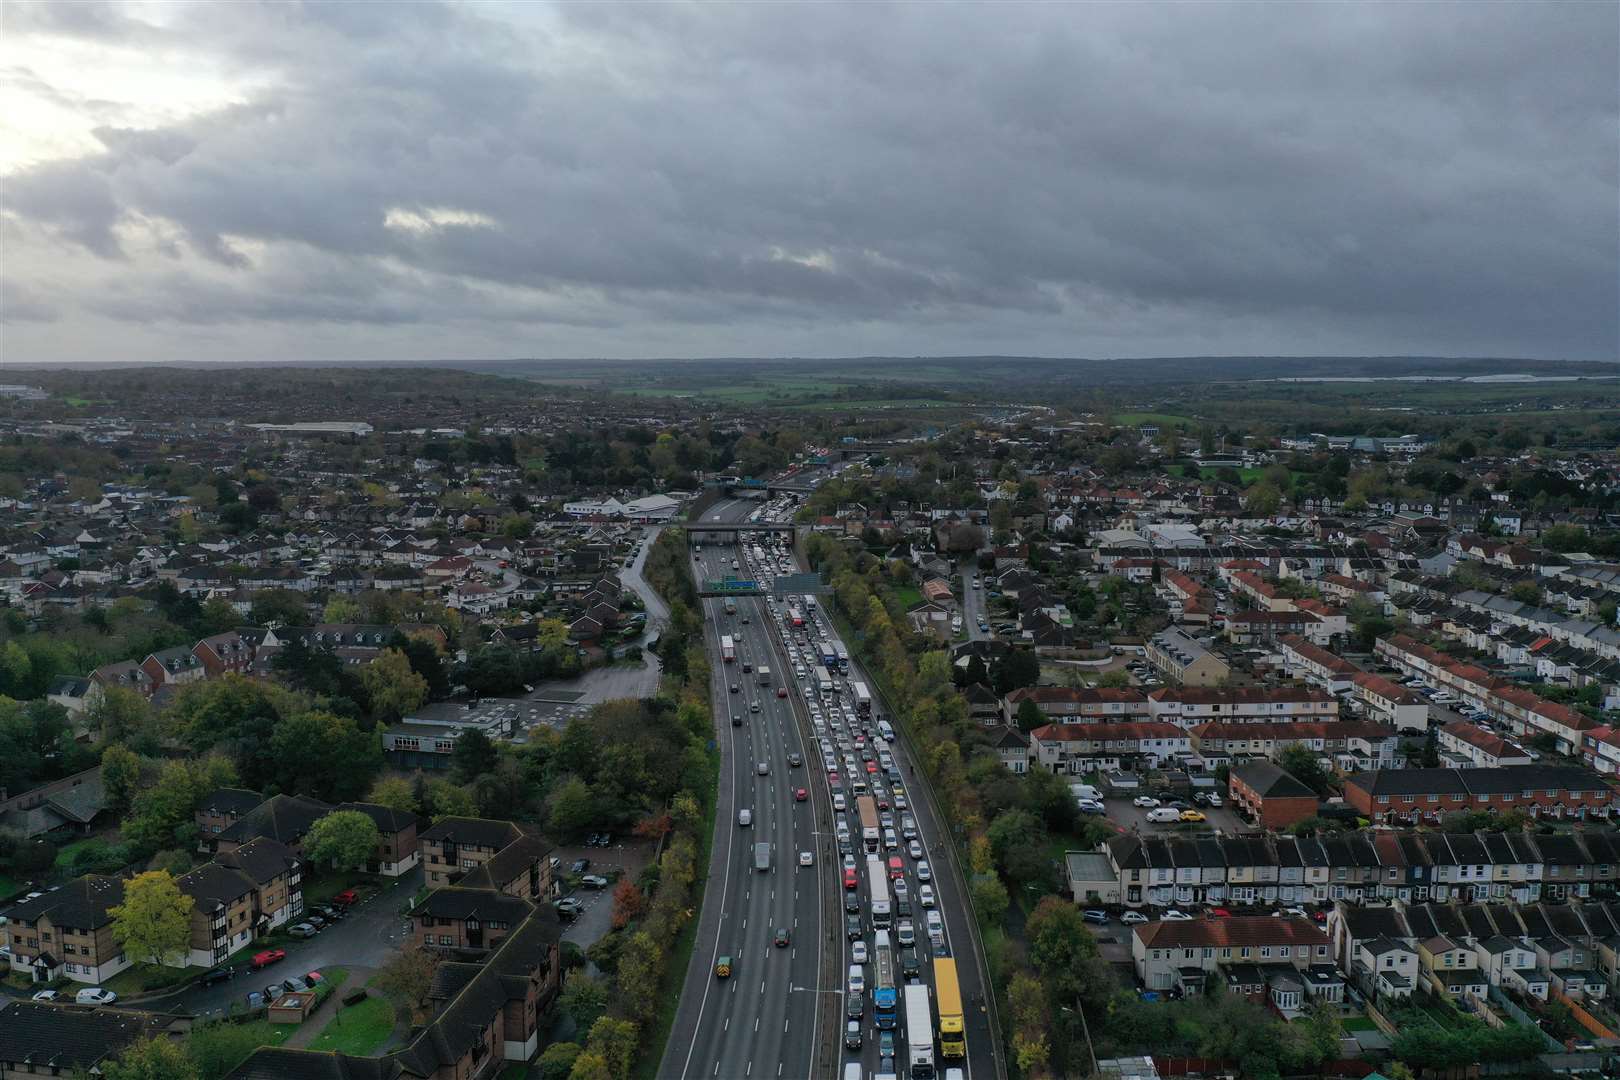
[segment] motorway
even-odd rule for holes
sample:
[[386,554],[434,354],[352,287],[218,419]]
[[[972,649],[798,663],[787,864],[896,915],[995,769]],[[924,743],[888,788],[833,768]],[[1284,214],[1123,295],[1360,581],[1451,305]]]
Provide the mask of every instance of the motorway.
[[[719,598],[704,601],[710,653],[719,661],[721,634],[734,638],[735,663],[715,663],[716,734],[723,754],[716,834],[697,940],[659,1077],[722,1078],[840,1076],[846,1062],[860,1061],[864,1077],[907,1073],[904,1024],[894,1029],[896,1060],[881,1062],[868,988],[859,1050],[844,1050],[845,979],[852,944],[845,933],[839,847],[833,833],[832,784],[843,794],[865,758],[893,754],[892,771],[873,775],[874,790],[891,786],[892,813],[915,815],[922,858],[931,864],[943,931],[931,945],[920,900],[919,861],[901,849],[901,876],[908,889],[917,940],[916,950],[895,949],[897,971],[906,953],[915,951],[923,982],[932,987],[934,956],[954,956],[958,967],[969,1052],[965,1061],[936,1060],[936,1075],[959,1066],[968,1080],[995,1080],[1000,1073],[985,1004],[987,982],[972,942],[972,914],[961,872],[924,785],[910,785],[914,765],[902,741],[885,745],[871,730],[887,709],[877,701],[872,724],[852,722],[855,682],[876,688],[856,662],[828,696],[809,690],[821,642],[837,639],[826,613],[794,600],[778,603],[753,597],[735,599],[736,614],[728,617]],[[699,580],[735,576],[764,582],[787,565],[787,554],[767,548],[763,567],[752,561],[750,537],[742,546],[706,544],[693,563]],[[843,817],[854,831],[863,941],[874,944],[864,857],[852,796]],[[703,520],[741,521],[760,508],[759,501],[717,503]],[[766,875],[752,869],[753,843],[763,840],[772,844],[772,869]],[[728,981],[715,978],[715,960],[724,954],[733,957],[734,973]],[[771,941],[778,927],[792,932],[792,946],[776,949]],[[757,666],[771,666],[770,687],[756,686]],[[755,814],[753,826],[738,827],[738,810],[747,807]],[[812,851],[815,866],[798,868],[799,851]],[[806,624],[795,630],[788,617],[791,604]],[[787,766],[788,753],[801,754],[804,767]],[[808,802],[795,802],[793,792],[806,787]],[[795,663],[805,667],[807,678],[795,676]],[[869,983],[876,971],[870,962],[864,968]]]
[[[705,630],[715,672],[715,732],[722,754],[716,829],[697,940],[659,1076],[689,1078],[809,1077],[820,1027],[817,1010],[824,945],[838,946],[837,927],[823,926],[824,899],[836,885],[830,878],[836,853],[829,834],[830,803],[822,785],[808,783],[806,766],[789,766],[790,752],[807,761],[801,696],[776,697],[788,666],[770,632],[771,621],[760,597],[738,598],[736,616],[726,616],[722,599],[704,600]],[[693,565],[698,580],[731,576],[738,547],[707,544]],[[703,520],[740,521],[761,506],[758,501],[719,502]],[[772,844],[771,869],[763,874],[753,868],[753,847],[759,841]],[[729,633],[736,642],[736,662],[720,663],[720,635]],[[714,966],[721,955],[731,956],[734,967],[730,979],[716,979]],[[743,673],[744,663],[755,669],[762,663],[771,668],[771,686],[758,686],[756,672]],[[793,943],[782,949],[772,944],[777,929],[788,929]],[[739,827],[738,812],[747,807],[753,814],[752,826]],[[799,868],[799,851],[813,851],[814,866]],[[809,787],[813,801],[795,802],[794,790]],[[766,776],[756,773],[760,761],[769,767]],[[741,717],[741,726],[731,726],[731,715]]]

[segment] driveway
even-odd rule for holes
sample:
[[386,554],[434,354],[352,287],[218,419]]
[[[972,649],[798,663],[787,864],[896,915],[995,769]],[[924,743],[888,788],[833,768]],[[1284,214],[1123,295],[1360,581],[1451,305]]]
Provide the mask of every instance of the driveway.
[[985,618],[985,594],[983,589],[973,589],[972,578],[977,572],[977,560],[970,557],[961,561],[958,574],[963,600],[962,604],[964,627],[969,640],[979,640],[989,638],[991,634],[979,629],[979,621]]
[[194,986],[162,999],[145,999],[131,1007],[174,1010],[199,1016],[212,1013],[223,1014],[233,1004],[244,1004],[246,994],[288,976],[335,966],[375,969],[383,966],[396,955],[409,936],[409,920],[400,912],[423,883],[423,872],[419,866],[352,908],[346,918],[320,932],[315,938],[283,944],[287,958],[257,973],[246,969],[251,952],[244,953],[233,962],[238,972],[234,979],[209,987]]

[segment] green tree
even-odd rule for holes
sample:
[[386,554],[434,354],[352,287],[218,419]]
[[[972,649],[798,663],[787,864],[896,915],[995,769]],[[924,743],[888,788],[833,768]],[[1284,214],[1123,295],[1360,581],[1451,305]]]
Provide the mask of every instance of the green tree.
[[342,801],[354,798],[366,789],[382,758],[380,736],[375,732],[362,731],[353,719],[319,711],[309,711],[277,722],[270,740],[272,758],[271,781],[281,792],[309,795],[331,801]]
[[140,746],[142,750],[155,751],[157,740],[153,727],[153,713],[150,705],[143,695],[128,687],[113,686],[100,688],[94,695],[84,714],[84,724],[104,744],[117,743]]
[[1032,699],[1025,699],[1020,703],[1016,715],[1016,725],[1020,731],[1027,734],[1046,724],[1047,720],[1037,704]]
[[1033,686],[1040,680],[1040,662],[1032,649],[1013,648],[993,664],[991,671],[992,687],[999,695],[1004,695],[1015,689]]
[[437,822],[447,817],[476,817],[476,804],[471,791],[448,780],[440,778],[428,781],[425,811]]
[[122,745],[109,745],[101,756],[102,782],[109,809],[118,814],[126,812],[132,804],[141,783],[142,767],[138,756]]
[[539,1080],[569,1080],[575,1062],[583,1049],[575,1042],[560,1042],[549,1045],[537,1060]]
[[381,777],[375,781],[366,797],[367,802],[410,813],[418,813],[421,809],[413,782],[399,777]]
[[580,777],[570,777],[552,793],[548,818],[551,831],[560,838],[570,838],[576,836],[595,823],[597,815],[595,798],[589,786]]
[[457,738],[451,757],[452,768],[459,779],[464,783],[493,770],[499,757],[499,749],[489,737],[476,728],[464,732]]
[[107,909],[112,918],[112,934],[127,954],[155,964],[184,953],[190,940],[190,916],[194,903],[192,897],[180,891],[172,875],[164,871],[147,871],[125,882],[123,903]]
[[1103,688],[1121,689],[1130,687],[1130,680],[1128,675],[1125,671],[1117,669],[1102,674],[1098,680],[1096,686]]
[[306,597],[297,591],[282,589],[266,589],[256,592],[252,602],[251,615],[254,623],[260,625],[276,624],[280,626],[303,626],[309,624],[310,618]]
[[408,1008],[413,1024],[424,1022],[430,1013],[430,997],[432,985],[439,965],[439,955],[427,949],[406,949],[395,954],[384,964],[375,981],[378,988]]
[[340,595],[334,595],[327,600],[323,612],[322,623],[356,623],[362,620],[362,610],[359,603],[351,597]]
[[638,1027],[635,1023],[603,1015],[591,1026],[586,1045],[587,1051],[601,1054],[611,1074],[619,1079],[628,1077],[634,1058],[637,1042]]
[[989,930],[1000,926],[1010,905],[1010,899],[1006,888],[998,877],[992,874],[976,876],[970,887],[973,906],[983,928]]
[[610,986],[605,982],[591,977],[583,969],[569,972],[563,991],[559,996],[559,1006],[573,1022],[577,1031],[589,1031],[598,1018],[606,1014],[610,1006]]
[[569,1075],[569,1080],[622,1080],[611,1071],[603,1054],[598,1050],[585,1050],[577,1056]]
[[391,722],[418,709],[427,699],[429,690],[426,678],[414,671],[408,656],[400,650],[390,648],[383,651],[361,671],[361,681],[369,701],[372,714],[380,720]]
[[139,1039],[128,1047],[114,1060],[103,1063],[104,1080],[199,1080],[202,1072],[181,1044],[163,1036]]
[[348,810],[328,813],[313,823],[306,839],[306,851],[311,861],[317,864],[328,864],[341,869],[361,869],[369,862],[380,840],[380,832],[374,820],[368,815],[360,811]]

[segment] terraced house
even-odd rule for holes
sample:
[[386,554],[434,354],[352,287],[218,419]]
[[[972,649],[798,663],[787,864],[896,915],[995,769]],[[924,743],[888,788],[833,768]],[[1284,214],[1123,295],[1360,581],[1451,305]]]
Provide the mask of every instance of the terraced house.
[[461,817],[445,818],[420,835],[421,860],[430,889],[456,884],[471,888],[491,889],[513,896],[533,899],[548,896],[552,891],[551,843],[541,837],[527,833],[509,821]]
[[1345,781],[1344,800],[1362,815],[1378,823],[1436,824],[1447,814],[1464,810],[1505,811],[1518,808],[1536,818],[1571,819],[1607,818],[1620,801],[1620,795],[1602,778],[1587,769],[1563,766],[1519,765],[1488,768],[1385,769],[1351,776]]
[[1260,836],[1192,838],[1120,835],[1101,848],[1119,880],[1122,903],[1131,908],[1257,903],[1274,904],[1455,901],[1533,903],[1543,900],[1585,899],[1612,889],[1620,878],[1620,834],[1611,829],[1589,829],[1543,836],[1534,832],[1468,833],[1372,831],[1312,837]]

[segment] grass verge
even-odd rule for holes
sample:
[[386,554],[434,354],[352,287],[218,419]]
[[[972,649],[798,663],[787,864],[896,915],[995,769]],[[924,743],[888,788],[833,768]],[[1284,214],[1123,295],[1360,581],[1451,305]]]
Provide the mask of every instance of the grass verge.
[[653,1023],[652,1038],[642,1042],[643,1049],[631,1072],[632,1080],[653,1080],[661,1062],[680,1001],[681,993],[696,943],[702,908],[709,879],[710,854],[714,841],[718,799],[718,784],[721,759],[717,745],[709,751],[711,797],[708,803],[697,862],[703,871],[694,884],[700,891],[693,899],[693,917],[687,920],[677,937],[665,968],[663,990],[659,1012]]

